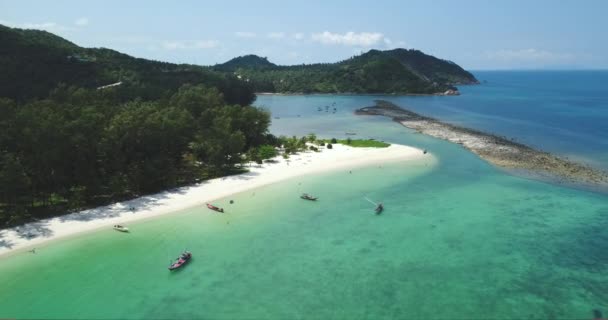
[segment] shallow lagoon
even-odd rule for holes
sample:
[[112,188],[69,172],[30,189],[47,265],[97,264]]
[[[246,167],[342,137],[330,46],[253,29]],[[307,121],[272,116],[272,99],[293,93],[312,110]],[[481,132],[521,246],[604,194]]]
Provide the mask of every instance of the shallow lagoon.
[[[358,137],[368,137],[426,148],[438,158],[436,165],[422,160],[413,165],[393,164],[298,178],[231,197],[219,203],[228,209],[226,215],[216,215],[205,209],[196,208],[162,218],[131,225],[131,235],[107,230],[41,247],[36,255],[24,253],[0,261],[0,317],[38,318],[362,318],[592,318],[594,308],[608,314],[607,294],[608,200],[605,196],[506,175],[458,146],[420,135],[384,118],[352,116],[352,111],[377,97],[333,96],[262,96],[257,103],[268,107],[276,118],[271,131],[278,134],[303,134],[314,132],[323,137],[343,137],[345,132],[356,132]],[[195,252],[192,263],[174,274],[165,270],[170,260],[185,248]],[[376,217],[366,197],[386,204],[386,213]],[[320,196],[318,203],[299,200],[300,192],[310,192]],[[336,113],[316,110],[335,102]]]

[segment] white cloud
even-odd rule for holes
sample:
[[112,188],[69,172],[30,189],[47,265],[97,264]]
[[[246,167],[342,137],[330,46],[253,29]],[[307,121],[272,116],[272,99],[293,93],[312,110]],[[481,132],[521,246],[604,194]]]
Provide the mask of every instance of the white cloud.
[[293,35],[292,33],[292,38],[296,40],[300,40],[304,39],[304,34],[302,33],[294,33]]
[[267,37],[271,39],[283,39],[285,37],[285,33],[283,32],[271,32],[267,34]]
[[76,25],[82,27],[86,26],[90,23],[89,22],[88,18],[84,17],[82,17],[78,19],[73,23]]
[[202,49],[208,49],[215,48],[219,46],[219,42],[215,40],[200,40],[196,41],[166,41],[161,44],[162,48],[169,50],[181,50]]
[[325,44],[355,46],[368,47],[376,45],[386,39],[382,33],[366,32],[356,33],[351,31],[343,34],[328,32],[330,31],[326,31],[322,33],[316,33],[312,34],[312,40],[318,42]]
[[508,49],[486,52],[484,55],[486,59],[507,62],[542,62],[547,63],[566,62],[575,59],[575,56],[569,53],[565,53],[553,52],[540,49],[530,48],[528,49]]
[[255,38],[257,36],[256,33],[252,32],[248,32],[238,31],[240,32],[235,32],[235,36],[239,37],[240,38]]

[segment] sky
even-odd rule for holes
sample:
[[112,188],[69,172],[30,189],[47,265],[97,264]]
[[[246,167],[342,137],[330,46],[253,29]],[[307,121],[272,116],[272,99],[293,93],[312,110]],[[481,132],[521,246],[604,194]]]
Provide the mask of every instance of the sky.
[[608,69],[608,18],[608,0],[494,0],[490,1],[474,0],[399,0],[371,0],[241,1],[155,1],[115,0],[93,1],[0,0],[0,24],[18,28],[41,29],[57,34],[81,46],[110,48],[138,57],[171,62],[210,65],[224,62],[239,55],[256,54],[282,65],[339,61],[371,49],[414,48],[441,58],[453,61],[470,70],[539,69]]

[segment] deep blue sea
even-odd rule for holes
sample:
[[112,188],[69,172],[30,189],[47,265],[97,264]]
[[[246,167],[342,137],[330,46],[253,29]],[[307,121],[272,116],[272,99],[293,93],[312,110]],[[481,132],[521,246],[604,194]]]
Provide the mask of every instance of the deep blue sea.
[[473,74],[483,83],[479,85],[458,87],[463,95],[456,97],[401,97],[391,100],[414,111],[446,121],[512,138],[531,146],[583,162],[608,171],[608,71],[480,71]]

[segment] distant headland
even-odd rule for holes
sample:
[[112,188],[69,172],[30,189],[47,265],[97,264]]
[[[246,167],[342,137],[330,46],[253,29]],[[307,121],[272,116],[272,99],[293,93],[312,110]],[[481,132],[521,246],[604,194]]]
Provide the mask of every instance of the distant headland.
[[10,28],[0,24],[0,41],[3,45],[0,55],[0,68],[5,72],[0,82],[0,96],[20,101],[47,97],[51,91],[62,85],[91,89],[111,86],[125,96],[154,100],[186,84],[202,84],[209,87],[217,87],[229,104],[249,105],[254,101],[256,92],[291,94],[329,93],[344,94],[452,95],[459,95],[456,85],[475,84],[480,83],[472,74],[451,61],[437,58],[414,49],[372,50],[339,62],[280,66],[270,62],[265,58],[254,55],[245,55],[214,66],[203,66],[188,64],[177,64],[137,58],[107,48],[84,48],[47,31]]
[[352,94],[386,94],[459,95],[458,89],[453,85],[478,84],[478,80],[470,73],[451,61],[443,60],[413,49],[395,49],[383,51],[374,50],[334,63],[322,63],[305,65],[279,66],[262,57],[251,55],[242,56],[212,67],[214,71],[234,74],[240,79],[247,81],[257,92],[291,94],[329,93]]

